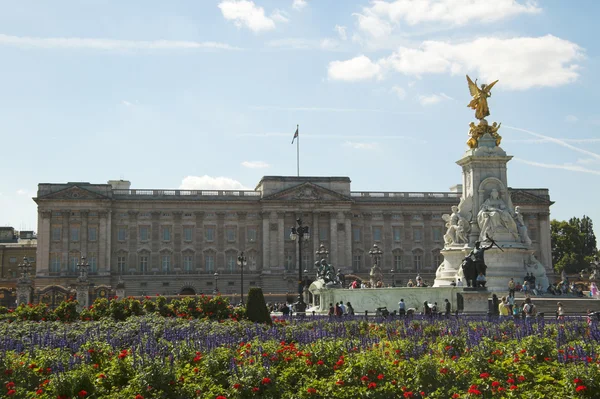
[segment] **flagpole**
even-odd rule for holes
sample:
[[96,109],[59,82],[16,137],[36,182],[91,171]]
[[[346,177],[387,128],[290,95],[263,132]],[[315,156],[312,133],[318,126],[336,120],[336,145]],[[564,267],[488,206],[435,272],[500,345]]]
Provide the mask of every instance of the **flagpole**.
[[[300,177],[299,168],[299,144],[300,138],[299,140],[299,135],[298,133],[297,142],[297,176]],[[297,125],[297,131],[299,134],[299,125]]]

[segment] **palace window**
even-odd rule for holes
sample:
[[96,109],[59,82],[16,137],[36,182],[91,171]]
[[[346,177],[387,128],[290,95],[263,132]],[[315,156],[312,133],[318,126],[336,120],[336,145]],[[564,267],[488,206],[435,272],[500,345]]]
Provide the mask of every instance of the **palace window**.
[[295,269],[295,265],[293,259],[293,255],[288,253],[285,257],[285,268],[287,271],[291,271]]
[[399,271],[403,270],[402,269],[402,255],[398,254],[394,254],[393,259],[393,264],[394,270]]
[[214,236],[215,228],[212,226],[207,226],[205,229],[205,241],[208,242],[213,242],[214,240]]
[[72,242],[76,242],[79,241],[79,226],[71,226],[71,235],[70,239]]
[[420,228],[413,228],[413,240],[416,242],[420,242],[422,239],[422,229]]
[[441,227],[433,227],[432,229],[433,237],[433,241],[436,242],[441,242],[442,238],[442,234]]
[[373,227],[373,240],[377,242],[380,242],[382,239],[381,231],[381,227]]
[[256,242],[257,238],[257,229],[254,227],[248,227],[247,232],[247,238],[248,242]]
[[420,254],[414,254],[413,257],[413,264],[415,270],[420,271],[422,266],[422,255]]
[[235,227],[227,227],[226,230],[226,238],[228,242],[234,242],[236,239],[236,231]]
[[206,272],[211,273],[215,272],[214,271],[214,255],[212,254],[206,254],[205,257],[205,268]]
[[126,271],[126,256],[125,256],[122,255],[117,257],[117,267],[118,271],[120,274],[124,274]]
[[328,239],[328,228],[326,227],[321,226],[320,228],[319,226],[319,240],[322,241],[327,241]]
[[97,258],[96,253],[88,253],[87,259],[88,265],[89,263],[89,268],[88,270],[90,274],[94,274],[97,273]]
[[162,257],[162,271],[166,273],[170,272],[171,268],[171,255],[169,254],[163,254]]
[[55,273],[56,273],[60,272],[61,268],[61,254],[56,253],[52,253],[50,257],[50,272]]
[[191,227],[185,227],[183,233],[184,231],[184,241],[189,242],[191,242],[193,237],[193,228]]
[[394,242],[400,242],[401,240],[401,228],[399,227],[393,227],[393,238]]
[[183,258],[183,265],[184,271],[190,272],[193,268],[193,256],[191,255],[184,255]]
[[94,242],[92,241],[97,241],[97,227],[89,227],[88,230],[88,240]]
[[361,231],[359,227],[354,227],[353,230],[353,241],[356,242],[360,242],[361,240]]
[[146,273],[148,272],[148,265],[149,257],[146,255],[140,255],[139,260],[139,266],[140,272],[145,274]]
[[52,241],[61,241],[62,231],[61,227],[53,227],[52,230]]
[[149,239],[149,227],[145,226],[141,226],[140,225],[139,232],[140,241],[148,241]]
[[117,236],[117,240],[120,241],[125,241],[126,239],[126,231],[127,233],[126,227],[119,227],[118,229]]
[[234,254],[227,254],[226,265],[226,271],[230,272],[234,272],[235,270],[236,262],[236,258]]
[[353,270],[356,271],[360,271],[362,268],[362,260],[361,255],[354,255],[353,258]]
[[170,241],[171,239],[171,228],[168,226],[163,226],[162,231],[162,237],[163,241]]

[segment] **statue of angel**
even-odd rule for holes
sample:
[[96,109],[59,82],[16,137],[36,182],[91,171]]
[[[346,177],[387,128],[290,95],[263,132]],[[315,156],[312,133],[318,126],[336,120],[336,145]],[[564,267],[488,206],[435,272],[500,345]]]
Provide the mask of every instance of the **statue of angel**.
[[470,229],[469,221],[472,215],[471,211],[472,203],[472,197],[462,199],[458,206],[451,206],[452,214],[446,214],[442,215],[442,219],[446,222],[447,231],[444,237],[445,245],[462,244],[466,244],[468,241],[468,233]]
[[477,85],[477,78],[474,83],[467,74],[468,85],[470,93],[473,98],[467,106],[476,111],[475,114],[476,118],[481,120],[490,115],[487,98],[491,96],[491,90],[494,85],[499,81],[497,80],[492,83],[488,85],[482,84],[480,89]]

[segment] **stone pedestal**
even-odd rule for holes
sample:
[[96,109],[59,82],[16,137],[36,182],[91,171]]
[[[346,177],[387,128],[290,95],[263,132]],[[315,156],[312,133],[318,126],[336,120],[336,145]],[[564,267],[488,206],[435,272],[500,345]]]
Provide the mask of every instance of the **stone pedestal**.
[[459,275],[459,271],[460,265],[464,258],[469,253],[470,249],[468,248],[453,247],[440,251],[444,258],[444,262],[439,266],[436,272],[436,276],[433,287],[442,287],[451,286],[451,282],[456,282],[459,277],[465,286],[468,284],[464,280],[464,276]]
[[31,303],[31,297],[32,289],[31,282],[18,282],[16,288],[17,306],[18,306],[22,304],[28,305],[26,304]]
[[462,295],[463,301],[463,313],[471,313],[486,314],[488,311],[488,299],[490,295],[490,292],[486,290],[478,290],[474,289],[472,290],[466,289],[459,295]]
[[76,288],[76,297],[78,304],[78,310],[80,311],[84,308],[89,307],[89,285],[86,281],[85,283],[79,283]]

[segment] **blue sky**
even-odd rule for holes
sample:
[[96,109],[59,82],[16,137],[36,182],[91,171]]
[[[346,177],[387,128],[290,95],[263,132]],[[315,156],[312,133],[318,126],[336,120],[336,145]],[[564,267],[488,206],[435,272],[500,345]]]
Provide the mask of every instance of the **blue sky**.
[[132,188],[171,188],[188,187],[253,188],[262,175],[296,175],[296,147],[290,143],[297,123],[301,129],[301,175],[349,175],[354,191],[444,191],[461,180],[461,170],[455,163],[464,152],[469,122],[474,121],[474,112],[465,106],[470,100],[464,74],[484,82],[499,79],[490,101],[491,115],[487,120],[502,122],[503,149],[515,157],[509,164],[510,187],[548,187],[554,204],[551,217],[561,219],[587,214],[600,226],[600,212],[595,199],[600,196],[600,105],[598,24],[594,17],[600,14],[600,1],[455,0],[390,1],[306,0],[54,1],[0,1],[0,133],[4,168],[0,190],[0,224],[36,230],[37,214],[33,197],[39,182],[88,181],[98,183],[120,178],[132,181]]

